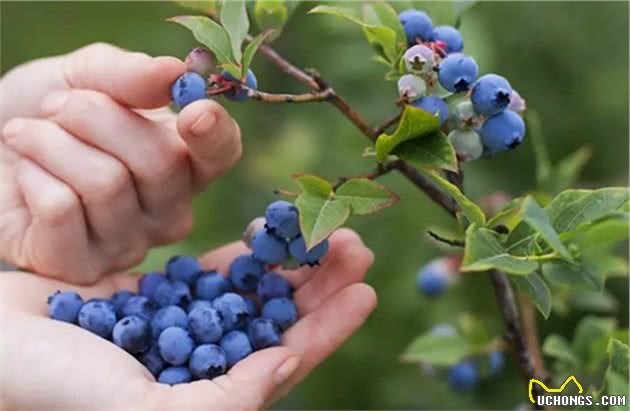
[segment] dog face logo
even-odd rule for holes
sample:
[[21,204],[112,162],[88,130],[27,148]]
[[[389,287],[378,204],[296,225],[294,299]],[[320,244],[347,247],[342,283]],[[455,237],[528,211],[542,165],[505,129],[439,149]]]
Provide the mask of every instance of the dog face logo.
[[533,394],[533,390],[534,384],[540,385],[545,392],[550,393],[562,393],[569,383],[570,382],[574,383],[578,389],[579,394],[583,394],[583,389],[581,384],[579,383],[574,375],[569,375],[563,383],[559,388],[550,388],[545,385],[542,381],[535,379],[530,379],[528,388],[529,394],[529,399],[532,404],[535,404],[535,400]]

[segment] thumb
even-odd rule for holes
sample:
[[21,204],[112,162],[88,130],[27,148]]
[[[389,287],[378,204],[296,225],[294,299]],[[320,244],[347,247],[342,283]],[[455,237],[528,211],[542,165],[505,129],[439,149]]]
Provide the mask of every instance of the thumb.
[[143,53],[131,52],[103,43],[96,43],[77,50],[65,56],[63,69],[66,82],[70,88],[88,89],[104,93],[121,103],[136,108],[156,108],[166,105],[170,99],[170,86],[186,69],[185,63],[173,57],[151,57]]

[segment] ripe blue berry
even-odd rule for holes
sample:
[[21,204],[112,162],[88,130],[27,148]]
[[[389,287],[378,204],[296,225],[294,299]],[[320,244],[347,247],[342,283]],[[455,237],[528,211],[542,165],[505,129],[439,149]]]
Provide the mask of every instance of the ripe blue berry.
[[431,263],[422,268],[417,277],[416,284],[417,291],[431,297],[435,297],[444,293],[448,286],[448,274],[440,260]]
[[476,159],[480,158],[483,153],[483,145],[481,141],[481,138],[478,133],[470,129],[456,129],[449,133],[448,137],[457,155],[458,159],[463,162],[476,160]]
[[499,351],[492,351],[489,355],[489,371],[490,375],[496,375],[501,372],[504,367],[505,361],[504,357],[503,352]]
[[73,323],[77,322],[79,311],[83,305],[83,300],[79,294],[75,292],[69,291],[63,292],[57,291],[48,298],[48,306],[49,316],[53,319]]
[[109,338],[116,323],[116,316],[115,309],[111,303],[104,300],[97,299],[86,302],[79,311],[78,318],[78,322],[81,327],[104,338]]
[[165,307],[171,305],[177,305],[181,307],[186,307],[192,299],[190,289],[186,283],[178,281],[165,281],[158,285],[155,291],[154,298],[156,303],[161,307]]
[[224,331],[229,331],[243,326],[247,320],[248,314],[248,310],[247,305],[242,296],[234,293],[226,293],[219,297],[213,301],[213,308],[219,312],[221,318]]
[[248,328],[248,335],[251,342],[255,349],[260,350],[266,348],[280,345],[280,335],[278,330],[272,320],[264,318],[257,318],[252,320]]
[[184,282],[190,286],[194,286],[199,275],[203,273],[201,266],[196,258],[188,256],[174,256],[169,259],[166,265],[166,274],[169,279],[173,281],[180,281]]
[[279,237],[291,239],[299,235],[300,231],[298,213],[298,211],[295,205],[286,201],[275,201],[268,206],[265,212],[266,223],[268,228]]
[[222,294],[223,294],[232,290],[231,282],[214,270],[210,272],[204,273],[197,279],[195,290],[195,294],[196,298],[211,301]]
[[431,73],[434,65],[434,54],[432,50],[426,46],[422,45],[415,45],[411,47],[404,53],[403,58],[406,69],[410,72],[418,75]]
[[235,330],[224,335],[220,342],[220,345],[224,352],[226,357],[228,367],[231,367],[239,361],[243,359],[253,352],[253,348],[248,337],[244,332]]
[[258,284],[257,295],[263,303],[274,298],[284,297],[289,298],[293,295],[293,287],[285,278],[278,274],[273,272],[265,273]]
[[252,249],[254,258],[266,264],[280,264],[284,262],[288,259],[288,250],[286,241],[277,237],[268,231],[264,229],[255,233],[252,240]]
[[507,109],[515,112],[520,114],[524,112],[526,109],[526,102],[520,95],[517,91],[513,89],[512,92],[509,105],[508,105]]
[[458,30],[451,26],[443,26],[438,26],[433,29],[433,41],[443,41],[446,45],[446,52],[449,53],[461,52],[464,46],[463,41],[461,34]]
[[185,60],[186,65],[189,72],[196,72],[202,76],[207,77],[213,69],[215,65],[214,57],[213,53],[209,50],[203,47],[197,47],[190,51]]
[[439,65],[438,76],[438,80],[445,89],[451,92],[463,92],[468,90],[478,74],[478,66],[474,59],[462,53],[449,54]]
[[159,347],[157,343],[152,345],[148,350],[142,353],[137,356],[138,360],[144,365],[155,378],[158,378],[159,374],[164,368],[166,364],[162,358],[159,351]]
[[471,100],[474,108],[477,113],[489,116],[496,114],[502,111],[509,105],[512,92],[512,88],[506,79],[496,74],[488,74],[479,78],[473,86],[471,94]]
[[506,110],[502,112],[486,119],[483,124],[480,131],[482,141],[489,154],[493,154],[499,152],[508,151],[518,146],[523,140],[525,133],[525,125],[522,118],[517,114],[510,110]]
[[457,331],[452,325],[448,324],[436,324],[436,325],[432,327],[429,333],[430,335],[437,336],[455,336],[458,334]]
[[291,241],[289,244],[289,251],[292,257],[296,259],[301,265],[307,264],[311,266],[317,265],[326,254],[328,252],[329,244],[327,238],[308,251],[306,249],[306,245],[303,237],[299,236]]
[[414,101],[426,95],[427,89],[426,83],[423,79],[412,74],[407,74],[400,77],[397,84],[400,97],[405,98],[409,101]]
[[200,300],[196,299],[198,300],[194,300],[188,305],[187,310],[188,313],[192,312],[195,308],[212,308],[212,304],[210,301],[204,300]]
[[186,312],[179,306],[172,305],[160,309],[157,311],[151,320],[150,324],[153,338],[157,339],[162,332],[162,331],[171,326],[187,329],[188,323],[188,318]]
[[244,299],[247,306],[248,318],[252,319],[258,316],[259,314],[259,310],[258,306],[256,302],[252,297],[244,296],[243,295],[243,299]]
[[192,336],[196,342],[200,344],[207,343],[213,343],[219,341],[223,333],[223,327],[221,317],[215,308],[199,307],[191,311],[188,315],[188,327]]
[[229,268],[230,279],[235,288],[244,292],[255,292],[261,277],[265,271],[264,264],[257,260],[250,254],[243,254],[234,259]]
[[[249,99],[248,92],[242,88],[237,90],[230,90],[225,92],[224,96],[229,99],[236,102],[241,102],[245,101]],[[257,87],[257,79],[252,70],[248,70],[246,78],[244,82],[247,87],[256,91]],[[237,79],[228,72],[226,71],[221,74],[226,80],[231,81],[236,81]]]
[[418,10],[410,9],[399,13],[399,19],[402,25],[409,45],[417,44],[417,40],[426,41],[431,41],[433,38],[433,26],[431,18],[424,12]]
[[143,296],[131,296],[123,307],[121,311],[122,315],[125,316],[137,315],[144,318],[144,319],[149,320],[154,314],[157,309],[155,302]]
[[168,363],[174,365],[181,365],[187,362],[195,345],[187,330],[177,327],[168,327],[159,335],[158,344],[161,356]]
[[206,81],[202,76],[194,72],[187,72],[180,76],[171,87],[171,92],[172,100],[181,108],[195,101],[207,98],[206,91]]
[[112,294],[109,300],[115,308],[118,318],[122,318],[123,314],[122,313],[123,308],[131,297],[135,296],[135,293],[128,290],[121,290]]
[[434,115],[439,115],[440,126],[446,121],[448,114],[448,107],[444,100],[439,97],[435,96],[425,96],[416,101],[409,103],[413,106],[424,110]]
[[192,375],[188,367],[181,366],[179,367],[169,367],[165,369],[159,374],[158,378],[158,382],[165,384],[174,385],[183,383],[187,383],[192,381]]
[[262,317],[272,320],[277,327],[282,331],[287,329],[297,321],[297,309],[293,301],[287,298],[274,298],[264,304],[262,310]]
[[254,234],[258,231],[266,227],[266,219],[263,217],[257,217],[250,222],[243,233],[243,241],[247,246],[247,247],[251,248],[252,239]]
[[212,379],[221,375],[224,374],[227,368],[227,362],[225,354],[219,345],[212,344],[204,344],[197,347],[193,352],[190,359],[189,367],[191,372],[196,378],[203,379]]
[[448,382],[453,389],[457,391],[470,391],[474,389],[478,381],[478,373],[476,364],[469,360],[467,361],[463,361],[451,368],[448,375]]
[[125,316],[119,321],[116,324],[113,329],[113,342],[130,353],[135,354],[146,351],[151,341],[151,330],[149,325],[145,319],[137,315]]
[[166,277],[160,273],[154,272],[143,275],[139,282],[139,289],[138,294],[146,297],[152,299],[154,298],[155,291],[158,285],[166,280]]

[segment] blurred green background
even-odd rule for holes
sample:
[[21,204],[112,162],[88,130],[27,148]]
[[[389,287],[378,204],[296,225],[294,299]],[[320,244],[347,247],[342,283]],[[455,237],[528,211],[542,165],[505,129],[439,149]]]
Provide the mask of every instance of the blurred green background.
[[[441,379],[424,376],[416,366],[398,363],[398,356],[412,338],[437,322],[452,321],[462,312],[473,311],[482,316],[497,336],[502,330],[489,281],[484,275],[468,276],[444,298],[432,302],[417,295],[413,287],[417,269],[442,251],[424,234],[427,227],[455,228],[447,215],[395,174],[382,179],[403,197],[401,203],[377,215],[351,221],[349,225],[361,233],[377,259],[366,280],[378,290],[379,306],[365,326],[277,407],[299,409],[510,409],[527,399],[526,389],[510,357],[505,375],[485,382],[474,393],[453,395]],[[482,2],[464,12],[462,28],[467,52],[478,60],[481,72],[501,72],[540,114],[552,157],[555,161],[584,144],[591,145],[594,155],[585,172],[581,186],[628,185],[628,2]],[[273,200],[272,188],[293,188],[290,175],[295,172],[312,172],[330,178],[370,169],[372,160],[360,157],[367,141],[329,105],[265,105],[255,102],[240,105],[225,103],[242,127],[245,154],[239,165],[195,200],[196,222],[194,232],[183,243],[154,250],[142,268],[157,268],[172,253],[195,254],[238,238],[244,226]],[[91,42],[102,41],[155,55],[172,55],[183,58],[196,43],[185,29],[163,20],[186,11],[168,2],[1,2],[1,73],[31,59],[68,52]],[[396,84],[384,81],[382,65],[370,61],[371,51],[358,28],[328,16],[305,16],[310,4],[303,4],[295,13],[275,47],[300,67],[315,67],[374,124],[395,113]],[[518,196],[534,186],[534,159],[528,141],[516,151],[465,166],[467,190],[474,199],[499,189]],[[299,92],[303,88],[260,57],[253,63],[262,91]],[[575,322],[584,313],[578,310],[567,316],[553,315],[547,323],[540,320],[543,335],[552,331],[571,335]],[[621,302],[616,311],[621,326],[628,326],[628,296],[626,280],[608,281],[608,288]]]

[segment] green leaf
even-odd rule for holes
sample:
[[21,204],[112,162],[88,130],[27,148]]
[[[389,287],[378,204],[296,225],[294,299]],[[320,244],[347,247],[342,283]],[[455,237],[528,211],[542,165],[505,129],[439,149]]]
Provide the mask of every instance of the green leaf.
[[479,353],[492,342],[486,324],[478,317],[469,313],[464,313],[459,315],[457,320],[459,329],[463,338],[468,342],[471,352]]
[[630,227],[630,214],[623,212],[618,213],[614,213],[593,222],[584,223],[573,230],[563,233],[561,237],[563,242],[571,242],[578,245],[581,253],[591,257],[593,252],[596,253],[608,250],[617,243],[628,239]]
[[544,209],[540,207],[533,198],[527,197],[524,201],[522,207],[522,218],[532,228],[539,233],[542,238],[556,251],[558,252],[560,256],[569,261],[573,261],[573,257],[571,254],[561,241],[558,235],[552,226]]
[[579,360],[573,352],[570,344],[563,336],[556,334],[551,334],[546,338],[542,347],[543,353],[548,356],[562,361],[574,367],[579,365]]
[[250,66],[254,56],[262,43],[275,31],[270,30],[262,33],[253,38],[251,42],[247,46],[243,54],[242,71],[242,77],[246,77],[247,72]]
[[586,316],[577,325],[572,343],[572,349],[576,356],[581,359],[582,363],[587,367],[593,367],[600,363],[602,359],[606,356],[606,349],[609,339],[615,328],[615,320],[608,318],[604,318],[592,316]]
[[262,30],[281,30],[288,19],[289,12],[286,0],[257,0],[254,9],[254,16],[257,26]]
[[439,174],[440,173],[428,171],[426,172],[438,186],[441,189],[450,195],[457,203],[468,220],[472,223],[482,227],[485,223],[485,216],[480,207],[462,193],[457,186],[451,183]]
[[181,25],[189,29],[197,40],[204,45],[214,53],[219,63],[236,64],[232,50],[229,36],[223,27],[215,22],[211,19],[203,16],[175,16],[166,20]]
[[393,150],[402,143],[406,141],[423,137],[436,133],[439,129],[439,117],[428,112],[410,105],[406,105],[394,134],[390,135],[383,133],[377,139],[375,146],[378,161],[384,161]]
[[218,2],[215,0],[194,0],[190,1],[175,1],[175,3],[185,8],[199,12],[200,12],[206,15],[215,16],[217,13],[218,7]]
[[306,244],[307,249],[311,249],[329,236],[346,221],[350,214],[350,207],[346,202],[333,199],[327,199],[307,193],[298,196],[296,200],[295,204],[299,211],[299,216],[301,232]]
[[584,146],[569,155],[553,166],[553,170],[544,189],[549,193],[556,194],[572,186],[578,179],[584,168],[591,157],[593,151],[588,147]]
[[573,288],[597,291],[603,290],[605,278],[605,273],[595,265],[574,264],[564,261],[558,260],[544,263],[542,269],[543,274],[547,280],[553,283]]
[[424,335],[414,339],[401,356],[401,361],[417,363],[419,362],[442,366],[448,366],[456,364],[464,358],[470,355],[471,351],[467,341],[462,336],[446,336]]
[[537,272],[533,272],[523,277],[512,277],[519,289],[527,294],[535,306],[546,320],[549,317],[552,305],[552,297],[550,288]]
[[245,0],[229,0],[223,2],[220,13],[220,19],[221,23],[227,32],[230,40],[233,55],[237,63],[240,63],[242,54],[241,53],[242,44],[249,31],[249,20],[246,8]]
[[513,204],[499,212],[489,219],[485,225],[489,228],[495,228],[499,226],[503,226],[507,228],[510,232],[522,221],[522,211],[523,199],[520,198],[513,201]]
[[497,269],[510,274],[522,275],[526,275],[536,270],[539,265],[534,261],[529,260],[525,257],[517,257],[512,255],[507,252],[498,239],[496,231],[481,227],[473,223],[468,228],[466,234],[466,244],[464,257],[460,271],[486,271],[492,269]]
[[406,42],[406,36],[396,10],[389,4],[383,1],[384,2],[379,2],[369,3],[365,5],[366,11],[373,14],[378,21],[374,24],[379,24],[388,27],[394,31],[396,35],[396,43]]
[[[622,374],[615,372],[611,370],[608,370],[605,375],[606,387],[606,393],[609,395],[615,395],[629,397],[628,379],[627,374]],[[623,405],[609,406],[608,411],[627,411],[628,409],[627,404]]]
[[320,177],[314,175],[306,174],[295,175],[294,178],[298,185],[304,193],[319,197],[323,199],[328,199],[332,196],[333,192],[333,188],[331,184],[326,180]]
[[455,151],[448,138],[440,131],[419,139],[415,139],[404,142],[396,147],[391,153],[421,168],[445,169],[455,172],[459,169]]
[[394,204],[400,199],[397,195],[382,185],[366,178],[354,178],[343,183],[335,192],[334,199],[346,202],[349,206],[353,215],[363,215],[377,212]]
[[241,79],[243,78],[242,71],[240,67],[234,64],[221,64],[220,66],[222,70],[222,71],[226,71],[232,75],[235,79]]
[[609,369],[615,372],[619,373],[623,375],[628,376],[629,370],[629,364],[630,360],[629,351],[629,346],[621,341],[615,338],[611,338],[608,344],[607,351],[609,358]]

